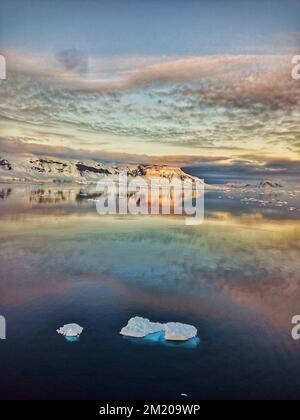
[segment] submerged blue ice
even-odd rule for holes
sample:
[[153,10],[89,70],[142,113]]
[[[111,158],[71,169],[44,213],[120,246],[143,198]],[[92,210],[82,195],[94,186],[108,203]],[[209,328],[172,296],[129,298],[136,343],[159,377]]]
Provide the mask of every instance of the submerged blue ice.
[[79,336],[65,336],[66,341],[71,342],[78,342],[80,338]]
[[191,349],[195,348],[199,345],[200,341],[200,337],[196,337],[183,341],[174,341],[166,340],[164,332],[160,331],[155,333],[149,334],[144,337],[137,337],[123,336],[124,339],[138,345],[160,345],[165,347],[180,348]]

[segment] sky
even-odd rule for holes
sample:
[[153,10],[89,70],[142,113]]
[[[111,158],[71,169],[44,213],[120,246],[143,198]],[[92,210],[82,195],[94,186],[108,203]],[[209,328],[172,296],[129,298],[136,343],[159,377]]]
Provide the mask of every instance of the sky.
[[135,163],[160,163],[203,167],[207,171],[242,173],[251,176],[258,174],[299,176],[300,150],[300,80],[293,80],[291,76],[293,55],[300,54],[300,2],[292,0],[280,1],[217,0],[213,1],[145,0],[75,1],[0,0],[0,53],[5,57],[7,65],[7,80],[0,82],[0,154],[31,153],[68,158]]

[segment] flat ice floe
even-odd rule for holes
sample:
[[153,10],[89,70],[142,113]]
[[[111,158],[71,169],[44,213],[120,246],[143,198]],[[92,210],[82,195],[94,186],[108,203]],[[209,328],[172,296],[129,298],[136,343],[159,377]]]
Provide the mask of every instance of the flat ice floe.
[[63,326],[56,330],[58,334],[65,336],[65,338],[69,340],[69,341],[73,341],[77,340],[80,336],[84,328],[75,323],[71,323]]
[[164,336],[165,340],[172,341],[185,341],[193,338],[197,336],[197,329],[191,325],[174,322],[165,323],[153,322],[149,321],[149,319],[136,316],[130,319],[127,325],[121,329],[120,334],[126,336],[140,338],[146,337],[147,335],[156,333],[160,332],[164,332]]

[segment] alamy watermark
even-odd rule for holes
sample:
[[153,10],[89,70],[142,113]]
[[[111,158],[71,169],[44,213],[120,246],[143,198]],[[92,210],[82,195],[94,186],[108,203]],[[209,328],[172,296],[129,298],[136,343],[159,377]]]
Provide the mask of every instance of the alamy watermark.
[[293,339],[295,340],[299,340],[300,338],[300,315],[295,315],[292,319],[291,323],[296,325],[292,328],[291,334]]
[[170,181],[168,178],[150,179],[146,180],[140,177],[133,178],[130,181],[126,173],[120,173],[117,178],[106,176],[99,181],[96,188],[97,193],[96,206],[97,212],[101,215],[129,214],[134,215],[184,215],[186,225],[202,224],[204,217],[204,181],[197,179],[183,178],[174,178]]
[[294,64],[294,67],[292,69],[291,75],[294,80],[299,80],[300,78],[300,55],[296,55],[292,57],[292,64]]
[[5,80],[6,78],[6,61],[4,56],[0,55],[0,80]]
[[4,316],[0,315],[0,339],[6,339],[6,320]]

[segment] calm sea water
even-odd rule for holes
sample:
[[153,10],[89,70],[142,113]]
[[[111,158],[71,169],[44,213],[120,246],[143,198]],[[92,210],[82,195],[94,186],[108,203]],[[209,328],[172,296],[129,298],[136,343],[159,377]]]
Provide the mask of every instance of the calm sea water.
[[[300,312],[300,212],[288,208],[299,208],[299,195],[288,193],[288,205],[276,206],[283,199],[276,196],[271,206],[243,205],[238,194],[219,192],[207,192],[205,198],[206,213],[204,225],[186,226],[183,218],[162,216],[128,217],[98,216],[93,202],[78,198],[79,188],[70,186],[2,185],[0,189],[0,314],[7,318],[7,340],[0,340],[0,398],[45,399],[180,399],[182,392],[195,399],[258,398],[300,398],[300,342],[291,338],[291,318]],[[118,334],[131,316],[147,317],[154,321],[176,321],[189,323],[197,326],[200,342],[198,346],[165,346],[160,343],[126,339]],[[70,343],[56,333],[57,328],[69,322],[75,322],[85,327],[79,342]]]

